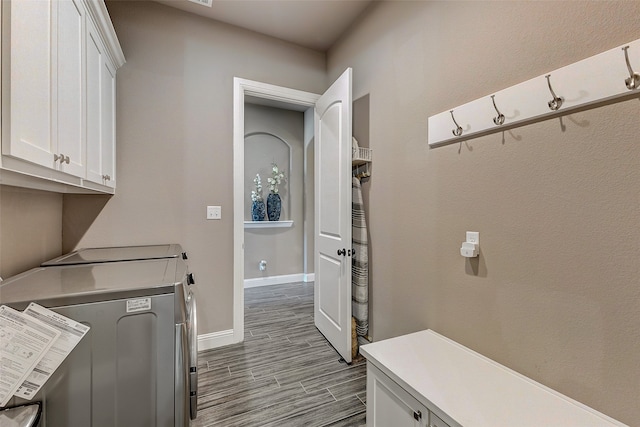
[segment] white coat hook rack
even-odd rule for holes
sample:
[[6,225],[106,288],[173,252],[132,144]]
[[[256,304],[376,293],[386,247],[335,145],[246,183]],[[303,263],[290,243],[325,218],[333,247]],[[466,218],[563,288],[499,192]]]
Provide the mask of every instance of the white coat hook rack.
[[[428,118],[428,142],[431,147],[440,146],[463,141],[581,111],[640,97],[640,74],[635,70],[640,70],[640,39],[631,42],[542,75],[494,93],[491,97],[492,102],[488,103],[485,97],[470,102],[444,111]],[[621,49],[624,53],[624,58],[620,53]],[[549,101],[549,93],[553,97]],[[452,130],[452,121],[455,126]]]

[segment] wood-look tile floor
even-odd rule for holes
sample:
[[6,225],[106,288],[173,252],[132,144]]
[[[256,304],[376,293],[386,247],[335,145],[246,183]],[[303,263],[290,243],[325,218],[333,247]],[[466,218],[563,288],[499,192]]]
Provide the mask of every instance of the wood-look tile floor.
[[364,360],[347,365],[316,328],[313,321],[313,283],[294,283],[245,289],[245,342],[199,353],[198,417],[191,425],[195,427],[218,426],[226,427],[241,426],[305,426],[361,426],[365,425],[366,381],[366,365]]

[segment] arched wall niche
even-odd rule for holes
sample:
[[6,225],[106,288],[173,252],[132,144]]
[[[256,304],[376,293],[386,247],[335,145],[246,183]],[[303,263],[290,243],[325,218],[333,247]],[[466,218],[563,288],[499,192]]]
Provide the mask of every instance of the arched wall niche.
[[279,169],[285,173],[285,180],[278,188],[282,203],[281,220],[290,219],[291,211],[291,203],[290,180],[294,166],[292,162],[292,145],[282,138],[274,133],[260,131],[247,133],[245,137],[245,192],[244,217],[246,221],[251,221],[251,193],[255,188],[254,179],[259,173],[262,183],[262,195],[265,202],[269,193],[269,185],[267,179],[272,176],[272,165],[277,164]]

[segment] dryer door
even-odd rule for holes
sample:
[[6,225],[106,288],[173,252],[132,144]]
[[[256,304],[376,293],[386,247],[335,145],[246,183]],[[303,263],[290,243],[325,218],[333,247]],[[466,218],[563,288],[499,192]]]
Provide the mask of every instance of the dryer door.
[[188,334],[189,356],[189,381],[190,403],[190,417],[193,421],[197,416],[197,399],[198,377],[197,367],[198,365],[197,322],[197,316],[196,299],[194,293],[189,290],[188,293],[187,302],[188,324],[187,322]]

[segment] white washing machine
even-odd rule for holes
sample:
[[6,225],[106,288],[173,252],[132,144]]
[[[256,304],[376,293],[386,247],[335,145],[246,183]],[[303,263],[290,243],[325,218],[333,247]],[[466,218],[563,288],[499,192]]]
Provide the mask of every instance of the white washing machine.
[[[197,389],[197,371],[190,372],[192,366],[197,366],[197,345],[189,336],[197,335],[195,299],[188,287],[193,280],[180,253],[176,256],[143,260],[62,265],[36,268],[4,281],[0,287],[0,303],[22,310],[32,301],[92,327],[89,332],[33,399],[43,401],[41,427],[164,426],[188,426],[197,413],[190,410],[197,405],[197,395],[190,392]],[[15,398],[13,404],[20,404],[23,400]]]

